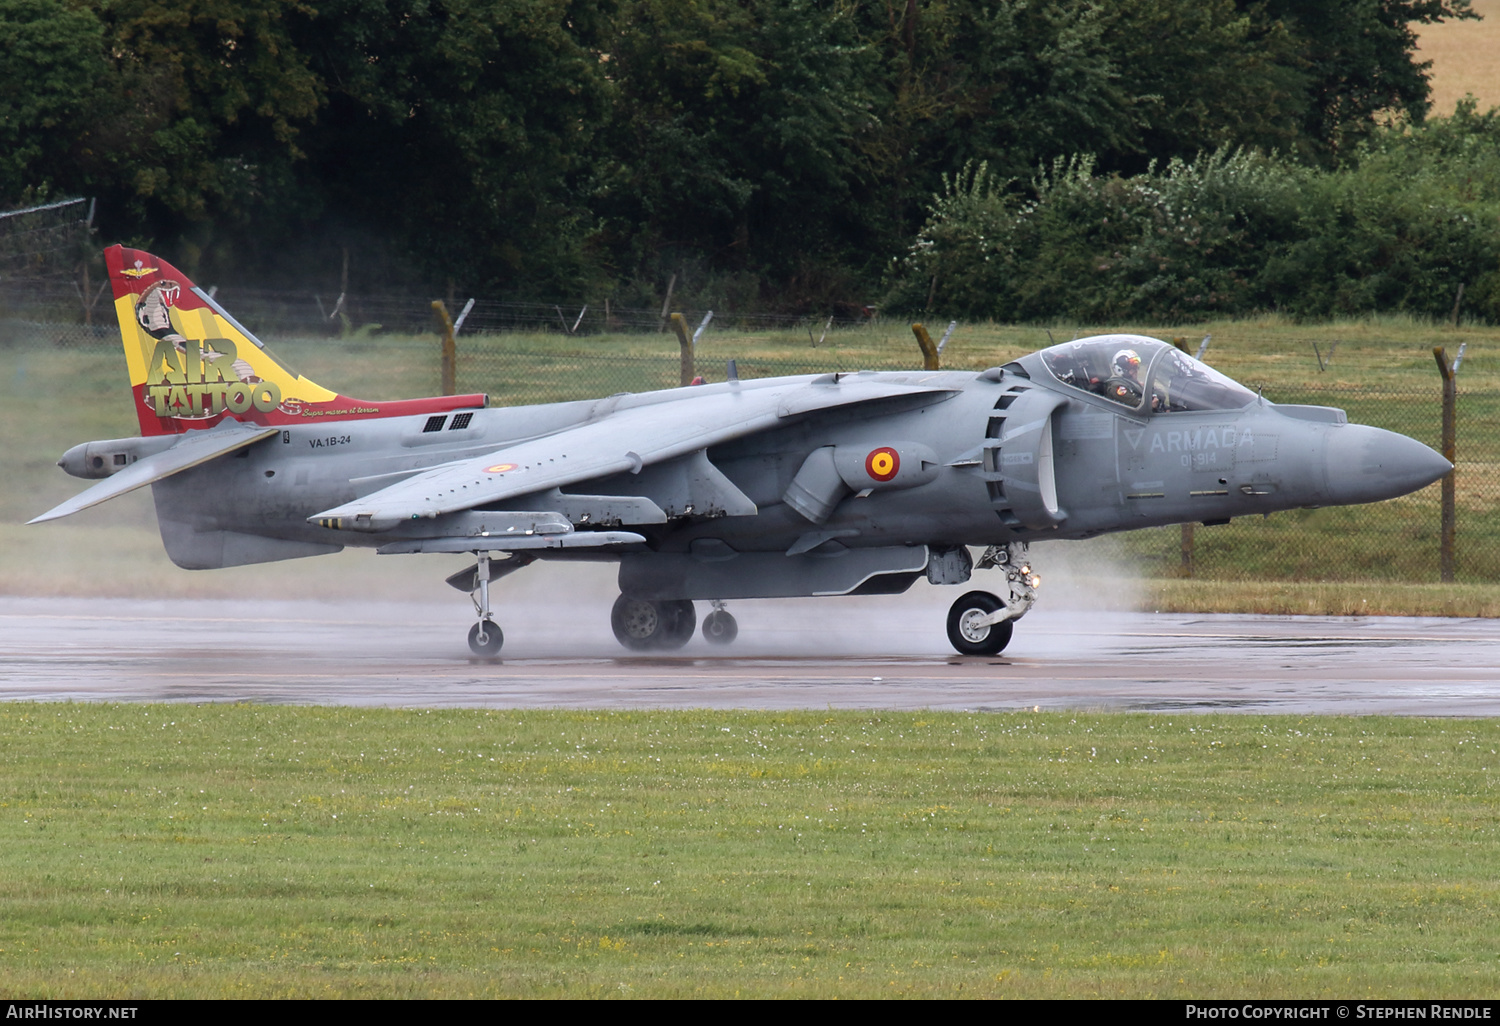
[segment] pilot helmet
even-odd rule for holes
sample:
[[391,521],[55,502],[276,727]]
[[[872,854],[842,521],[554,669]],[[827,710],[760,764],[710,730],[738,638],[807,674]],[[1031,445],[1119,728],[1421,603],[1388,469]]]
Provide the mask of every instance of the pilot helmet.
[[1141,362],[1139,355],[1134,349],[1123,349],[1116,353],[1113,359],[1113,368],[1117,374],[1134,377],[1140,366]]

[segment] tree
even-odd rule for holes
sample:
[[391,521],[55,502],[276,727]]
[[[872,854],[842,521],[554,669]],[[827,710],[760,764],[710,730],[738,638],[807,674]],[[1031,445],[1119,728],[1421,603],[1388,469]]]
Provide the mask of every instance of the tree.
[[1397,117],[1419,125],[1429,109],[1430,88],[1427,73],[1431,62],[1416,61],[1417,37],[1412,25],[1438,23],[1446,20],[1477,18],[1468,0],[1236,0],[1241,10],[1280,21],[1290,32],[1309,75],[1308,98],[1301,129],[1316,158],[1331,165],[1351,157],[1361,140],[1367,139],[1384,118]]
[[856,217],[859,191],[869,169],[852,142],[870,123],[869,62],[845,12],[805,0],[773,0],[750,5],[727,0],[635,0],[620,7],[606,61],[613,89],[609,129],[602,135],[590,201],[602,216],[602,240],[618,257],[623,276],[652,283],[688,266],[700,284],[712,274],[788,279],[807,272],[808,261],[841,264],[870,236]]
[[598,50],[607,24],[603,2],[590,0],[328,0],[297,41],[326,90],[326,106],[305,144],[307,159],[298,169],[299,188],[314,199],[296,224],[300,234],[315,233],[334,245],[355,243],[374,247],[366,266],[383,258],[387,279],[440,281],[448,277],[493,291],[539,289],[549,296],[576,289],[592,272],[583,246],[590,220],[575,183],[587,173],[592,138],[605,112],[606,81]]
[[56,187],[66,190],[74,186],[69,174],[69,164],[91,106],[98,100],[105,72],[104,27],[89,9],[71,9],[56,0],[0,0],[0,87],[0,201],[14,201]]
[[95,4],[104,27],[112,64],[106,91],[80,138],[85,153],[77,172],[83,188],[101,194],[106,226],[123,235],[150,238],[176,246],[184,269],[195,270],[201,250],[220,233],[264,215],[267,199],[300,155],[297,135],[311,125],[321,98],[320,84],[292,40],[295,29],[313,18],[313,10],[294,0],[183,0],[169,5],[150,0],[100,0]]
[[1138,127],[1132,150],[1100,154],[1107,166],[1140,171],[1150,160],[1191,159],[1200,151],[1246,146],[1307,156],[1315,149],[1303,136],[1312,75],[1293,35],[1281,21],[1269,17],[1261,4],[1239,9],[1232,0],[1116,0],[1104,7],[1105,29],[1121,88],[1129,97],[1129,115]]

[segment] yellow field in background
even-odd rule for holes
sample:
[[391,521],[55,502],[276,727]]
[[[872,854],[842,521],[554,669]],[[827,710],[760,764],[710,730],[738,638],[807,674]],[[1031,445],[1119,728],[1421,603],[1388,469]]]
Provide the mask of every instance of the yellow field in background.
[[1432,61],[1433,115],[1451,115],[1457,102],[1470,92],[1478,99],[1481,112],[1500,104],[1500,0],[1473,0],[1472,7],[1484,20],[1453,22],[1423,28],[1419,35],[1419,59]]

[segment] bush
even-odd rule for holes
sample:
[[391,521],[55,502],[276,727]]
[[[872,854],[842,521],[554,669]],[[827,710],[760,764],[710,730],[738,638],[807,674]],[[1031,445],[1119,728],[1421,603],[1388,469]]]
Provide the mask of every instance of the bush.
[[913,312],[926,309],[1005,320],[1151,321],[1169,323],[1277,309],[1308,318],[1397,311],[1441,318],[1449,312],[1458,283],[1465,283],[1468,313],[1500,320],[1500,115],[1477,115],[1471,105],[1419,129],[1387,129],[1375,137],[1350,168],[1326,173],[1255,151],[1223,150],[1128,177],[1098,175],[1091,156],[1075,156],[1042,168],[1026,186],[994,178],[985,164],[965,166],[934,199],[926,223],[904,257],[892,264],[887,308]]

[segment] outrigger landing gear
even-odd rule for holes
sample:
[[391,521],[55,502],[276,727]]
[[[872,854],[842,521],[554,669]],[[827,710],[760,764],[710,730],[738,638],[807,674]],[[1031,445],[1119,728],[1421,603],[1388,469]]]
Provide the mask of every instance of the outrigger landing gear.
[[468,636],[469,647],[474,654],[485,657],[495,657],[503,645],[503,634],[498,626],[492,621],[489,598],[490,562],[488,552],[475,552],[478,562],[475,572],[476,590],[471,593],[479,622],[472,627]]
[[469,646],[476,655],[492,657],[498,654],[503,644],[503,634],[491,618],[489,587],[491,583],[534,562],[536,557],[530,553],[517,552],[493,561],[487,551],[475,551],[476,565],[449,576],[445,582],[458,590],[469,594],[474,605],[478,621],[469,634]]
[[965,655],[994,655],[1004,650],[1013,635],[1014,625],[1034,604],[1041,578],[1031,572],[1025,543],[1011,543],[1006,546],[990,546],[976,565],[976,569],[1003,568],[1006,575],[1006,599],[984,591],[969,592],[956,601],[950,608],[947,620],[948,637],[955,650]]
[[614,604],[611,614],[611,626],[618,641],[627,648],[638,651],[672,649],[682,648],[692,636],[696,623],[696,612],[690,600],[658,601],[634,598],[622,595]]
[[720,600],[712,600],[713,611],[703,620],[702,631],[703,636],[710,644],[721,645],[728,645],[736,639],[738,630],[735,618],[726,610],[724,602]]

